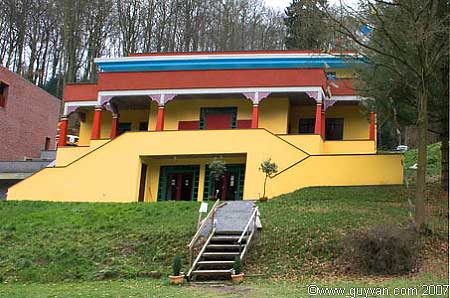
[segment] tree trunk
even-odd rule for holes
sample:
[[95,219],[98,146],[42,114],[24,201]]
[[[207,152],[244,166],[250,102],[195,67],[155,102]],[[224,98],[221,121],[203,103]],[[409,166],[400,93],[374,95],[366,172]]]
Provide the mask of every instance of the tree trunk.
[[263,199],[265,197],[266,189],[266,184],[268,176],[269,175],[266,175],[264,180],[263,193],[263,197],[262,195]]
[[443,110],[443,114],[441,118],[442,125],[441,140],[441,189],[443,192],[443,198],[448,198],[449,184],[449,130],[448,107],[448,101],[447,104],[447,108]]
[[419,95],[419,108],[418,119],[417,123],[419,136],[418,145],[418,159],[417,180],[415,199],[415,222],[417,231],[421,231],[425,222],[426,213],[425,206],[426,175],[427,163],[427,133],[428,129],[427,108],[427,99],[426,89],[422,85]]

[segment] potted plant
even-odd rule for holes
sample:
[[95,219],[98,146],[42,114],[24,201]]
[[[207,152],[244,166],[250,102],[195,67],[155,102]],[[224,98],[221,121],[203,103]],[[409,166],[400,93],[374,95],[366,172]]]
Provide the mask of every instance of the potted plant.
[[260,171],[262,171],[265,175],[264,183],[263,188],[263,195],[260,199],[261,202],[266,202],[268,198],[266,196],[266,186],[267,178],[278,172],[278,168],[277,164],[271,161],[271,158],[264,160],[260,165]]
[[242,273],[241,260],[239,256],[236,256],[234,260],[233,267],[231,270],[231,275],[232,281],[234,284],[238,284],[242,282],[244,278],[244,273]]
[[173,261],[172,268],[172,274],[174,275],[169,275],[170,283],[173,284],[182,284],[184,281],[184,275],[185,274],[181,273],[181,258],[180,256],[176,256]]
[[213,179],[212,191],[211,192],[210,198],[213,199],[217,199],[217,195],[219,192],[216,188],[217,183],[224,175],[227,169],[226,164],[224,160],[218,158],[214,158],[212,162],[210,163],[208,167],[211,175]]

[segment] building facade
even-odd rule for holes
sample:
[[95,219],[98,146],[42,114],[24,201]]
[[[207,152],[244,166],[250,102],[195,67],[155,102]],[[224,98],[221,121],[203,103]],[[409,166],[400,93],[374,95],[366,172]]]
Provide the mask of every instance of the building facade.
[[[65,91],[65,116],[62,121],[56,167],[43,170],[11,188],[7,199],[114,202],[183,200],[200,201],[214,196],[225,200],[258,199],[263,193],[264,174],[259,169],[261,162],[269,158],[278,165],[278,172],[267,180],[267,194],[269,198],[305,187],[318,186],[401,184],[403,179],[402,156],[397,154],[378,154],[376,148],[376,115],[365,109],[352,87],[353,66],[362,62],[352,54],[325,54],[317,52],[290,51],[144,54],[121,58],[96,59],[100,71],[97,84],[67,85]],[[78,147],[66,147],[67,115],[78,112],[81,120]],[[218,180],[212,176],[208,166],[214,158],[226,161],[227,170]]]
[[29,176],[33,173],[48,165],[55,157],[55,139],[61,104],[61,100],[53,96],[14,73],[0,66],[0,199],[5,198],[8,187]]
[[61,101],[18,75],[0,66],[0,160],[22,160],[28,158],[40,158],[40,150],[46,150],[55,149],[55,139],[58,121],[60,113]]

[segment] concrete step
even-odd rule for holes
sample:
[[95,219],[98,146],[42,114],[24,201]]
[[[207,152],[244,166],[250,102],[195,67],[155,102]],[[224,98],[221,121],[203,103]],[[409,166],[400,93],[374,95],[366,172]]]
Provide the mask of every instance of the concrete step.
[[222,230],[220,231],[216,231],[214,235],[215,236],[221,235],[219,236],[225,235],[232,236],[236,236],[240,237],[242,233],[243,232],[238,230],[236,231],[226,230]]
[[[236,242],[239,240],[240,236],[234,235],[220,235],[216,236],[217,234],[211,238],[211,242]],[[244,237],[243,240],[244,243],[247,237]]]
[[[239,251],[239,250],[241,247],[241,245],[237,244],[208,244],[206,248],[208,250],[215,250],[215,251],[219,250],[226,251],[235,250]],[[244,247],[243,245],[242,248]]]
[[234,260],[235,257],[240,255],[240,252],[205,252],[202,254],[202,258],[210,259],[213,258],[216,260],[229,259]]
[[223,269],[219,270],[194,270],[192,273],[195,275],[230,275],[231,273],[232,272],[228,269]]
[[201,265],[233,265],[234,261],[227,260],[223,261],[224,260],[220,261],[214,260],[216,261],[200,261],[196,264]]

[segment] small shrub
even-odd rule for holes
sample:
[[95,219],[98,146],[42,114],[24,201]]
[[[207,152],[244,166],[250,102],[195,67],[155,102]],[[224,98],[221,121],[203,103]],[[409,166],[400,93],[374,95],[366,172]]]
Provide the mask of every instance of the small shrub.
[[236,256],[234,260],[233,267],[233,273],[236,275],[241,273],[242,271],[242,269],[241,260],[239,256]]
[[172,268],[172,272],[174,276],[178,276],[180,275],[181,267],[181,257],[177,255],[174,259],[173,261]]
[[380,226],[364,230],[357,231],[346,236],[343,243],[343,257],[346,263],[350,265],[352,269],[361,270],[368,274],[385,275],[389,275],[402,274],[410,272],[416,267],[419,245],[415,234],[408,230],[396,227]]

